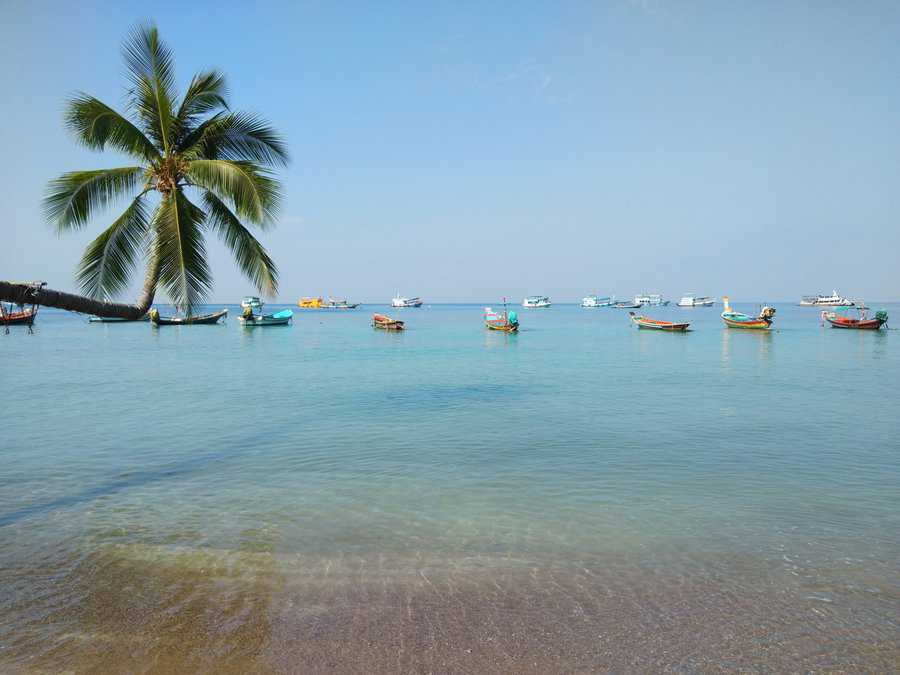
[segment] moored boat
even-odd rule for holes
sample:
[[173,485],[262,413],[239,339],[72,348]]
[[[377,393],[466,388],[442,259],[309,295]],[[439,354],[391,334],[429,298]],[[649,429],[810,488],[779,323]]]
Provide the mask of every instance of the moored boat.
[[832,295],[826,296],[820,294],[816,296],[803,296],[799,304],[802,306],[821,306],[850,307],[856,305],[853,301],[843,297],[833,290]]
[[249,308],[254,311],[259,311],[264,304],[260,298],[256,296],[246,296],[241,300],[240,306],[245,310]]
[[634,303],[639,306],[666,306],[670,303],[668,300],[664,300],[660,294],[640,294],[634,297]]
[[334,300],[330,299],[326,301],[321,297],[301,297],[297,304],[302,309],[354,309],[359,306],[359,303],[351,303],[346,300]]
[[272,314],[258,314],[253,312],[252,308],[246,307],[241,317],[239,317],[239,321],[246,327],[279,326],[289,325],[292,321],[293,311],[289,309],[282,310]]
[[581,304],[582,307],[587,308],[592,308],[609,307],[615,305],[615,298],[606,296],[591,295],[583,298]]
[[22,307],[16,310],[14,305],[4,303],[0,303],[0,324],[7,325],[32,325],[37,313],[37,307],[33,306],[29,308]]
[[536,295],[525,297],[521,306],[525,308],[548,308],[552,304],[548,296],[540,296]]
[[136,319],[129,319],[114,317],[109,317],[91,316],[88,321],[91,323],[119,323],[142,322],[146,322],[150,320],[149,314],[146,314]]
[[339,300],[334,300],[330,299],[324,304],[323,308],[328,309],[354,309],[358,307],[360,303],[351,303],[345,299]]
[[150,310],[148,314],[151,323],[155,326],[178,325],[209,325],[218,323],[222,318],[226,317],[228,313],[228,309],[223,309],[217,312],[200,315],[194,315],[182,317],[172,316],[161,316],[155,308]]
[[713,306],[715,302],[714,298],[707,296],[700,296],[686,295],[681,298],[677,304],[680,307],[704,307]]
[[878,310],[873,318],[868,318],[865,309],[858,309],[858,318],[852,318],[838,312],[831,312],[823,311],[822,316],[823,320],[828,322],[832,328],[866,330],[878,330],[888,322],[888,313],[884,310]]
[[614,304],[613,307],[621,309],[633,309],[640,308],[640,304],[630,301],[619,301]]
[[485,307],[484,312],[484,319],[486,327],[491,330],[500,331],[511,333],[518,331],[519,325],[516,311],[508,312],[504,306],[503,312],[495,312],[489,307]]
[[638,328],[645,329],[649,329],[673,332],[683,332],[688,330],[690,323],[677,323],[655,320],[645,316],[638,316],[633,312],[629,312],[630,319]]
[[731,328],[766,330],[770,328],[776,311],[773,307],[767,306],[762,307],[759,315],[754,317],[738,312],[733,311],[730,305],[729,299],[726,295],[723,299],[724,310],[721,315],[726,325]]
[[405,325],[404,321],[394,319],[385,315],[375,313],[372,318],[372,325],[376,328],[386,330],[400,331],[405,329]]
[[395,308],[414,308],[421,307],[423,303],[422,299],[418,297],[403,297],[398,293],[391,301],[391,306]]

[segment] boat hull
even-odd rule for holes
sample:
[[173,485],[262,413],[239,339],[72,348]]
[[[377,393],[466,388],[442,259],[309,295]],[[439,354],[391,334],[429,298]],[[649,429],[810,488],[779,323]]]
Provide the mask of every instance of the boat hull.
[[834,318],[825,316],[826,319],[833,328],[844,329],[867,330],[878,330],[884,325],[885,321],[878,319],[865,319],[861,320]]
[[32,325],[37,312],[34,308],[12,312],[0,311],[0,324],[7,325]]
[[684,332],[688,330],[690,323],[675,323],[656,320],[643,316],[638,316],[631,312],[630,317],[633,323],[640,329],[644,329],[671,332]]
[[404,321],[394,319],[385,315],[375,314],[372,318],[372,323],[373,327],[381,330],[398,331],[405,330],[405,325]]
[[240,316],[239,321],[246,327],[257,327],[280,326],[284,326],[288,325],[292,322],[293,312],[289,310],[285,310],[274,314],[266,315],[254,315],[250,317]]
[[771,328],[771,322],[763,319],[749,317],[745,319],[741,318],[737,318],[727,317],[723,315],[723,320],[727,327],[739,329],[758,330],[767,330]]
[[156,312],[151,312],[150,317],[151,323],[155,326],[188,325],[209,325],[216,324],[228,314],[228,310],[224,309],[220,311],[208,314],[186,317],[167,317],[161,316]]
[[113,317],[105,317],[93,316],[89,318],[89,323],[123,323],[146,322],[150,321],[149,315],[143,315],[145,316],[135,319],[128,319]]

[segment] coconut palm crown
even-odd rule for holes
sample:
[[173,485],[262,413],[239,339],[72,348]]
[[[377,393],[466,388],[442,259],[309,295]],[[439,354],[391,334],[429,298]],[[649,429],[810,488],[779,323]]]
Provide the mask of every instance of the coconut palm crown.
[[261,118],[229,109],[224,75],[215,69],[195,74],[182,97],[176,89],[173,55],[152,24],[136,28],[124,42],[123,53],[129,76],[126,117],[96,98],[79,92],[66,103],[65,124],[82,144],[96,150],[114,149],[134,159],[134,165],[116,168],[69,172],[50,182],[44,201],[45,214],[59,233],[82,229],[99,212],[126,197],[129,205],[86,249],[75,274],[83,290],[90,298],[108,300],[125,289],[140,260],[147,264],[143,293],[131,314],[143,314],[149,307],[160,283],[173,303],[187,310],[205,300],[213,281],[206,258],[205,235],[214,232],[230,250],[240,270],[264,295],[277,293],[277,267],[247,226],[264,229],[273,224],[281,189],[272,169],[285,166],[289,158],[282,138]]

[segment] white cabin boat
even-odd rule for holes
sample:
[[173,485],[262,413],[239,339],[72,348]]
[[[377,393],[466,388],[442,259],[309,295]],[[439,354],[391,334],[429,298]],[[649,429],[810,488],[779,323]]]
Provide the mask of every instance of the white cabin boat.
[[634,297],[634,304],[641,306],[647,305],[648,306],[665,306],[669,304],[669,300],[664,300],[660,294],[639,294]]
[[713,306],[715,302],[714,298],[707,296],[700,296],[686,295],[681,298],[677,304],[680,307],[706,307]]
[[613,297],[592,295],[582,298],[581,307],[590,308],[609,307],[615,305],[615,298]]
[[853,301],[840,296],[834,289],[831,296],[820,295],[814,296],[804,296],[800,302],[800,306],[826,306],[849,307],[856,305]]
[[546,296],[528,296],[523,301],[522,306],[525,308],[545,308],[551,306],[550,298]]
[[391,307],[398,308],[420,307],[423,303],[422,299],[418,297],[409,298],[400,296],[399,294],[393,298],[391,302]]

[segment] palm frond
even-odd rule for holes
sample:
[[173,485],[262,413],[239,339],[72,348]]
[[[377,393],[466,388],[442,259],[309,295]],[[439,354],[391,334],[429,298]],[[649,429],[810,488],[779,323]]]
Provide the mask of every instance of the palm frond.
[[130,96],[132,107],[140,117],[147,135],[154,140],[158,147],[167,153],[173,140],[172,120],[174,115],[173,104],[177,96],[173,53],[160,38],[157,29],[153,24],[137,26],[123,44],[123,54],[129,73],[131,84]]
[[197,158],[212,159],[224,159],[240,161],[253,161],[268,166],[286,166],[289,158],[284,139],[263,119],[253,114],[237,112],[223,114],[206,126],[202,133],[194,135],[190,144],[183,142],[182,147],[187,154]]
[[231,252],[239,269],[262,293],[275,297],[278,289],[278,272],[275,264],[262,245],[240,221],[224,202],[208,190],[204,195],[204,203],[208,212],[209,225]]
[[113,200],[135,190],[146,171],[143,167],[136,166],[88,171],[77,171],[64,174],[48,184],[47,193],[43,201],[43,207],[47,218],[55,224],[57,232],[78,229],[86,225],[94,213],[104,208]]
[[199,159],[189,162],[186,174],[192,184],[206,189],[232,204],[240,217],[247,219],[252,223],[264,227],[271,224],[280,202],[279,184],[268,171],[251,162],[216,159]]
[[189,312],[192,307],[201,303],[210,290],[212,282],[211,273],[207,263],[202,228],[207,215],[192,202],[178,189],[163,199],[153,224],[156,231],[156,252],[161,262],[159,278],[172,302]]
[[194,128],[199,117],[217,110],[227,109],[227,89],[224,76],[220,71],[212,70],[196,74],[192,79],[175,117],[176,141],[179,145],[184,137]]
[[143,195],[139,195],[113,224],[97,237],[87,248],[79,264],[76,275],[82,289],[89,297],[108,300],[114,297],[125,288],[134,269],[136,260],[147,232],[148,224],[147,214],[143,201]]
[[151,161],[158,158],[159,154],[152,142],[130,121],[95,97],[79,92],[68,101],[65,117],[66,126],[73,132],[80,142],[92,149],[102,150],[110,146],[127,154]]

